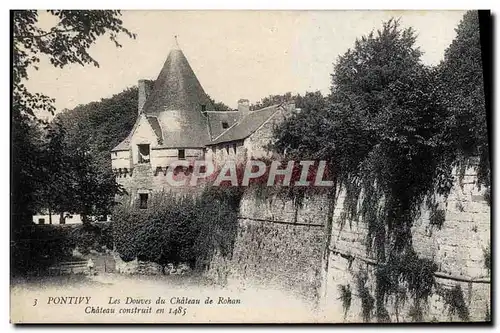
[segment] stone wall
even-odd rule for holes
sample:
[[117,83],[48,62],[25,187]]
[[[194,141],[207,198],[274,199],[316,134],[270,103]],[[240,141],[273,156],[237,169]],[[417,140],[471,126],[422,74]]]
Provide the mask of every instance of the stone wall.
[[[348,221],[342,219],[345,194],[341,192],[336,203],[331,224],[327,224],[329,203],[325,195],[304,199],[303,206],[299,207],[290,200],[270,197],[262,201],[256,193],[247,193],[241,202],[239,228],[232,259],[215,255],[208,274],[219,280],[270,284],[300,295],[317,303],[325,312],[325,318],[333,322],[361,322],[361,300],[356,289],[357,276],[362,273],[368,274],[366,284],[371,296],[375,295],[375,260],[367,250],[367,225],[362,221]],[[461,320],[456,312],[445,300],[444,294],[458,284],[461,288],[470,321],[482,321],[491,307],[490,296],[489,272],[486,267],[484,253],[490,242],[490,208],[483,191],[477,188],[475,172],[468,169],[462,182],[456,181],[448,197],[438,199],[438,209],[445,213],[442,225],[431,225],[430,218],[431,208],[424,206],[420,217],[412,228],[414,248],[420,257],[431,259],[437,264],[436,285],[428,302],[422,306],[424,321],[440,321]],[[389,299],[387,308],[392,322],[411,320],[412,302],[409,298],[406,303],[397,306]],[[344,318],[340,289],[341,285],[350,287],[352,294],[352,303]]]
[[310,301],[317,302],[320,290],[320,274],[326,210],[316,208],[319,201],[326,201],[326,197],[309,199],[305,199],[302,208],[297,207],[292,201],[274,197],[272,201],[268,199],[260,200],[255,192],[247,192],[241,202],[238,234],[232,257],[226,258],[216,254],[211,264],[208,275],[220,283],[237,283],[249,285],[263,285],[288,291]]
[[[442,291],[450,289],[456,285],[460,285],[467,303],[471,321],[485,320],[486,307],[490,308],[490,285],[482,282],[489,281],[489,273],[486,267],[484,252],[490,243],[490,208],[483,191],[476,186],[476,177],[473,169],[468,169],[462,182],[456,181],[448,197],[438,199],[438,208],[444,212],[444,220],[441,227],[431,224],[430,217],[432,210],[427,206],[422,207],[421,215],[414,223],[412,230],[413,247],[420,257],[433,260],[438,266],[437,285],[424,313],[424,320],[446,321],[459,319],[456,314],[450,317],[449,313],[450,307],[445,307]],[[340,296],[339,285],[349,285],[355,294],[356,276],[362,271],[367,271],[369,278],[367,283],[373,296],[375,291],[374,274],[374,258],[367,251],[367,225],[362,221],[342,221],[344,193],[341,193],[335,207],[330,245],[330,254],[323,298],[326,308],[336,308],[336,311],[341,311],[341,305],[337,300]],[[399,308],[397,319],[394,305],[388,307],[392,321],[409,320],[409,313],[412,303],[408,301],[406,305]],[[360,321],[360,306],[354,306],[347,320]]]

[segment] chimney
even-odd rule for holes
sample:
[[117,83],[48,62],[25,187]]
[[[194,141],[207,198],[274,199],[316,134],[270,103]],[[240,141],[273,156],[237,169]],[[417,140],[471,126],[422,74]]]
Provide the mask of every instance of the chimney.
[[240,113],[240,118],[242,118],[249,114],[250,112],[249,100],[247,99],[242,99],[238,100],[238,110]]
[[139,116],[143,111],[143,108],[147,99],[149,96],[151,92],[154,81],[142,79],[138,81],[138,112]]

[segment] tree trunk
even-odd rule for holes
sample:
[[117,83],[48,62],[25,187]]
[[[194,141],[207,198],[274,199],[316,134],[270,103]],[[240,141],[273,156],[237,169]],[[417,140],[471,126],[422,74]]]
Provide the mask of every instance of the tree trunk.
[[89,225],[90,223],[90,221],[87,214],[83,213],[81,216],[83,225]]
[[49,224],[52,225],[52,211],[50,207],[49,207],[48,211],[49,215]]
[[60,213],[59,222],[61,224],[65,224],[65,217],[63,212]]
[[166,271],[165,270],[166,266],[164,265],[162,265],[162,274],[165,275],[166,275]]

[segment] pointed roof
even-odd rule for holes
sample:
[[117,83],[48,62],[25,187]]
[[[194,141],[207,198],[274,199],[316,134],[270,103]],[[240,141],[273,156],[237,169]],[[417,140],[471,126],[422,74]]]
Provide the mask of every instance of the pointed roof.
[[[183,53],[176,43],[176,48],[171,50],[158,77],[155,82],[151,92],[144,105],[143,111],[148,117],[152,116],[156,116],[162,129],[163,143],[171,147],[203,147],[205,143],[209,140],[209,136],[207,128],[207,119],[202,113],[202,105],[205,105],[205,110],[209,110],[213,109],[212,104],[197,78]],[[167,124],[162,123],[167,120]]]
[[209,99],[197,78],[183,53],[180,49],[173,49],[170,52],[158,77],[156,80],[151,93],[144,106],[144,113],[149,114],[156,114],[162,111],[169,110],[182,110],[201,111],[201,105],[205,105],[207,110],[213,109]]

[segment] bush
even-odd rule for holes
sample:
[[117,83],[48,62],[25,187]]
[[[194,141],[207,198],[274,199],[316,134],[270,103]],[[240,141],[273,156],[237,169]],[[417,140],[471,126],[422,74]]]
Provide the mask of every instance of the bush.
[[242,190],[230,187],[208,188],[199,196],[174,194],[168,192],[160,192],[153,194],[149,208],[141,209],[136,206],[120,205],[116,207],[113,216],[114,223],[113,228],[116,250],[124,261],[137,259],[159,263],[164,269],[169,262],[173,264],[186,263],[192,268],[205,268],[217,248],[223,256],[231,255],[236,235],[237,215]]

